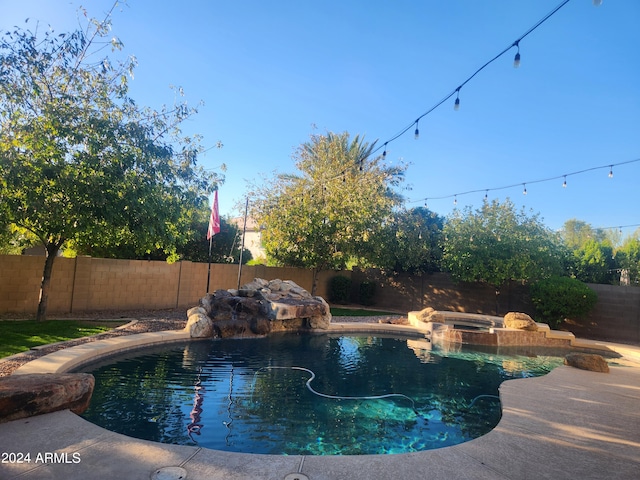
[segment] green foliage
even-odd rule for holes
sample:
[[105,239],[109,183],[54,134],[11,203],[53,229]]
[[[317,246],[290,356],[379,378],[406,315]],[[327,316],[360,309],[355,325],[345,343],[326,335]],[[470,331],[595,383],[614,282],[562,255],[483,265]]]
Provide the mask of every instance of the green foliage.
[[[211,261],[214,263],[238,263],[240,258],[241,240],[242,233],[236,224],[229,222],[226,218],[221,218],[220,221],[221,228],[220,232],[212,237],[211,242]],[[207,262],[209,253],[209,243],[206,239],[206,232],[208,227],[209,215],[210,211],[207,208],[206,217],[194,223],[189,230],[185,232],[184,241],[180,242],[177,248],[177,252],[181,259],[197,262]],[[252,260],[252,253],[245,248],[242,255],[243,264],[246,264]]]
[[597,294],[581,281],[574,278],[554,276],[531,285],[530,292],[531,299],[536,308],[537,314],[542,321],[549,323],[551,328],[557,328],[565,318],[579,318],[589,313],[597,303]]
[[15,225],[6,225],[3,227],[0,223],[0,254],[7,255],[18,255],[22,254],[23,250],[27,249],[39,243],[38,239],[28,231]]
[[606,242],[601,242],[594,240],[587,240],[583,246],[573,251],[575,263],[575,277],[580,280],[587,283],[613,284],[617,276],[616,273],[617,265],[613,253],[613,248]]
[[374,144],[368,144],[358,136],[351,139],[348,132],[339,134],[312,135],[310,140],[299,147],[294,156],[299,175],[278,175],[272,180],[256,187],[252,195],[252,216],[258,224],[263,225],[262,239],[268,260],[275,260],[279,265],[312,268],[317,272],[328,269],[340,269],[373,255],[375,250],[370,244],[381,238],[378,233],[402,199],[392,191],[402,180],[406,166],[391,167],[386,165],[382,156],[371,156]]
[[398,272],[408,272],[413,274],[428,273],[439,271],[442,258],[442,233],[445,219],[424,207],[419,207],[409,210],[402,210],[394,213],[392,217],[384,226],[380,234],[380,240],[374,244],[378,249],[373,266]]
[[376,283],[368,281],[364,281],[360,283],[359,290],[359,298],[360,304],[365,305],[372,305],[375,303],[375,299]]
[[626,239],[620,248],[616,252],[615,256],[616,262],[622,270],[626,270],[631,284],[637,285],[640,281],[640,237],[640,231],[637,231],[635,237],[632,236]]
[[[43,243],[47,254],[44,271],[38,319],[44,319],[53,262],[58,251],[69,241],[72,248],[131,248],[138,255],[161,251],[174,258],[177,240],[192,210],[198,208],[220,179],[198,166],[199,137],[184,137],[179,128],[182,122],[197,112],[185,102],[158,111],[140,108],[127,94],[127,82],[136,64],[134,57],[122,63],[114,63],[107,57],[100,57],[104,38],[110,33],[108,17],[103,21],[88,20],[86,29],[55,36],[50,29],[43,34],[20,29],[3,34],[0,41],[0,180],[0,225],[14,225],[29,231]],[[114,38],[111,47],[119,49],[123,44]]]
[[537,215],[528,216],[524,211],[516,212],[514,204],[508,199],[502,204],[495,200],[489,204],[486,200],[482,207],[474,212],[468,207],[462,212],[457,210],[448,218],[444,228],[444,243],[443,264],[456,280],[474,282],[485,282],[498,288],[510,280],[531,281],[563,272],[567,256],[567,252],[555,234],[545,227]]
[[349,303],[351,295],[351,288],[352,282],[350,278],[340,275],[331,278],[329,282],[329,301],[333,303],[344,304]]
[[581,248],[589,241],[595,240],[597,242],[603,242],[606,238],[606,233],[601,229],[593,229],[589,223],[576,219],[570,219],[565,222],[560,232],[561,237],[566,246],[572,251]]

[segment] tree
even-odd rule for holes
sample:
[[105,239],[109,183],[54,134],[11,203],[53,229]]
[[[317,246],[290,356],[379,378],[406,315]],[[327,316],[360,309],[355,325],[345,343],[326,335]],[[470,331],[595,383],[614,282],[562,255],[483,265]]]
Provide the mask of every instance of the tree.
[[583,246],[573,251],[575,262],[575,277],[583,282],[589,283],[610,284],[614,283],[614,279],[617,268],[612,246],[606,241],[602,242],[591,239],[585,242]]
[[363,260],[374,251],[367,243],[377,241],[377,234],[389,219],[394,207],[399,205],[401,198],[393,189],[401,183],[406,167],[385,165],[383,156],[374,157],[372,153],[375,143],[369,144],[357,135],[352,140],[347,132],[336,134],[330,132],[325,135],[311,135],[310,140],[299,147],[294,155],[295,164],[300,175],[286,174],[278,175],[265,185],[254,187],[251,216],[264,227],[262,239],[269,260],[274,260],[281,265],[301,267],[314,269],[313,293],[316,288],[318,272],[328,269],[341,269]]
[[[238,263],[240,258],[240,252],[242,245],[242,233],[236,224],[228,222],[224,217],[220,219],[221,227],[220,232],[212,237],[212,249],[211,261],[214,263]],[[209,242],[204,240],[204,236],[207,230],[210,210],[207,210],[205,219],[194,223],[193,228],[189,229],[189,234],[185,236],[185,241],[178,246],[177,251],[181,259],[197,262],[208,262],[208,256]],[[252,253],[248,250],[244,248],[241,261],[245,264],[252,259]]]
[[509,281],[531,281],[563,273],[566,253],[556,235],[543,224],[537,214],[529,216],[522,210],[516,213],[514,204],[508,198],[502,205],[496,200],[490,202],[484,201],[483,206],[474,212],[467,206],[462,213],[457,210],[448,218],[444,228],[444,243],[443,264],[457,281],[483,282],[495,287],[497,296],[503,285]]
[[606,233],[601,229],[593,229],[589,223],[576,219],[570,219],[565,222],[560,232],[560,234],[566,246],[572,251],[581,248],[584,244],[590,240],[594,240],[598,242],[606,240]]
[[640,281],[640,228],[631,236],[625,239],[621,247],[615,252],[615,259],[620,268],[628,272],[628,277],[633,284],[638,284]]
[[80,244],[104,243],[113,245],[133,243],[138,252],[150,252],[158,249],[173,250],[176,238],[180,233],[178,225],[184,210],[199,205],[219,180],[215,174],[205,172],[196,164],[200,137],[184,137],[179,125],[197,111],[183,103],[158,111],[140,108],[127,94],[128,79],[136,63],[134,58],[114,63],[107,57],[97,58],[106,43],[117,51],[123,44],[115,38],[105,43],[110,27],[109,14],[104,21],[90,20],[84,30],[59,35],[19,29],[4,33],[0,45],[0,224],[12,224],[25,229],[38,237],[45,247],[46,253],[37,319],[45,319],[51,274],[55,258],[63,245],[70,241]]
[[375,244],[379,251],[376,256],[377,266],[384,269],[390,269],[395,272],[407,272],[416,274],[439,271],[442,257],[442,243],[441,239],[444,226],[444,218],[424,207],[420,207],[408,210],[396,211],[381,233],[382,237],[380,242]]

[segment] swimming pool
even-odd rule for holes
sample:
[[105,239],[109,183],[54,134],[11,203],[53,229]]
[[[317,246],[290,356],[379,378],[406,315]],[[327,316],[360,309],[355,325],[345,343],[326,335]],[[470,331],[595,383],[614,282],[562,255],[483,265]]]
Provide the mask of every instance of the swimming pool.
[[379,335],[281,334],[263,338],[210,340],[148,348],[82,367],[96,376],[96,385],[90,408],[82,415],[85,419],[116,432],[153,441],[248,453],[326,455],[406,453],[454,445],[481,436],[494,428],[501,416],[501,406],[497,398],[499,385],[506,379],[542,375],[561,363],[564,353],[538,349],[538,353],[527,352],[523,355],[493,350],[461,349],[446,351],[433,348],[427,341]]

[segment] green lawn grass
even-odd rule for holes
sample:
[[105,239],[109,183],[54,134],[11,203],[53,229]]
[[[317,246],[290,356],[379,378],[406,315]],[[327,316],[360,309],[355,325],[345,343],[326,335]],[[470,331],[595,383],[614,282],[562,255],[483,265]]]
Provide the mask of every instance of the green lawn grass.
[[398,315],[397,313],[382,311],[369,310],[361,309],[350,309],[335,307],[331,307],[330,309],[332,316],[369,316],[392,315]]
[[0,322],[0,358],[29,350],[33,347],[93,335],[107,331],[122,323],[115,323],[111,325],[102,323],[98,324],[72,320],[52,320],[41,322],[33,320],[22,320],[18,321],[6,320]]

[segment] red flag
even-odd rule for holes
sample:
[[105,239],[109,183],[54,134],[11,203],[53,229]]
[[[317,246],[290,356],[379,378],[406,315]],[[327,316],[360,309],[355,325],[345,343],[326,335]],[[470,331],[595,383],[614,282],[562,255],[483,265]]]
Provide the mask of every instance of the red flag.
[[220,221],[218,207],[218,192],[217,189],[214,193],[214,198],[207,233],[207,240],[209,240],[216,234],[220,232]]

